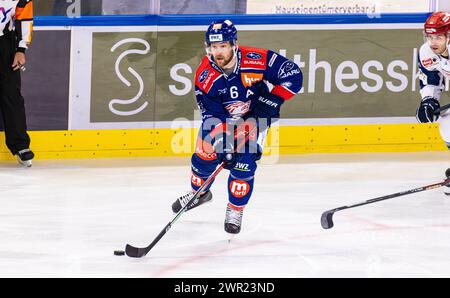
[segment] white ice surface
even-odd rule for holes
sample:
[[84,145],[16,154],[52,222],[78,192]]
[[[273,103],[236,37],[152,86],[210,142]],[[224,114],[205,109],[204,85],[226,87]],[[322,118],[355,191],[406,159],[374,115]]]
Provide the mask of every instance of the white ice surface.
[[334,216],[335,227],[329,230],[321,229],[320,216],[325,210],[442,181],[446,169],[450,167],[450,152],[423,153],[325,154],[283,157],[277,164],[258,166],[253,196],[244,213],[242,232],[231,240],[222,228],[227,198],[226,181],[228,172],[221,172],[213,187],[213,202],[184,214],[145,258],[139,259],[113,256],[113,250],[124,249],[126,242],[140,247],[148,245],[172,218],[171,205],[174,199],[189,189],[189,159],[120,159],[36,161],[31,169],[20,168],[13,162],[0,162],[0,277],[450,277],[450,197],[445,196],[440,188],[338,212]]

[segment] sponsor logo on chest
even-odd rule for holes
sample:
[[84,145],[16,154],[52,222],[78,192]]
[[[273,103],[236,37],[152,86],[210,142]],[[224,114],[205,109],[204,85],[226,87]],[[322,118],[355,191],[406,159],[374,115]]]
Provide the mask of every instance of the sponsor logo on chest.
[[260,68],[265,66],[266,65],[264,61],[260,60],[248,60],[246,59],[242,61],[242,65],[247,66],[252,66]]
[[422,60],[422,65],[425,67],[427,67],[433,64],[434,62],[432,58],[427,58],[429,59]]
[[263,76],[263,74],[253,73],[241,73],[241,76],[242,82],[245,87],[249,87],[258,82],[262,80]]
[[231,115],[242,115],[248,112],[250,107],[250,101],[246,102],[237,101],[235,102],[234,102],[225,106],[225,108],[229,113]]

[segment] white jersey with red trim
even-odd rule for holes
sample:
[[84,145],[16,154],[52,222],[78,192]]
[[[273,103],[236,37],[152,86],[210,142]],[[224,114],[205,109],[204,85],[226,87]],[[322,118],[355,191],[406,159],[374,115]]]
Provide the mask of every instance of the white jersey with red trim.
[[[419,77],[420,81],[420,92],[423,99],[431,97],[439,100],[444,89],[445,84],[445,80],[450,77],[450,62],[448,57],[444,57],[440,55],[435,54],[430,47],[428,43],[424,43],[421,47],[419,51],[418,58],[418,63],[420,71]],[[447,47],[450,53],[450,44]]]
[[[420,49],[418,56],[418,63],[420,71],[419,77],[420,79],[420,91],[422,99],[433,98],[437,100],[441,99],[442,92],[444,91],[446,79],[450,78],[450,64],[449,57],[445,57],[435,54],[426,42]],[[442,112],[438,120],[440,133],[450,150],[450,108],[448,111]],[[450,53],[450,44],[447,47]]]
[[290,99],[300,91],[302,86],[302,73],[299,67],[295,63],[284,57],[270,50],[258,48],[240,46],[237,51],[237,60],[235,68],[231,74],[227,75],[215,64],[210,56],[205,56],[202,60],[196,72],[195,83],[196,98],[202,113],[203,120],[213,117],[220,119],[225,122],[227,118],[239,118],[250,112],[250,100],[247,99],[247,93],[248,87],[257,82],[263,80],[273,85],[271,93],[286,100]]

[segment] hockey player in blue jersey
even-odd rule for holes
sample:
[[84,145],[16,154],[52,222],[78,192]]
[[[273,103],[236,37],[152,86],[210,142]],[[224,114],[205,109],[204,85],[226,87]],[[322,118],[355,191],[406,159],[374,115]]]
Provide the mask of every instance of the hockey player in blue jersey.
[[441,107],[440,103],[441,95],[445,87],[445,81],[450,78],[450,64],[449,60],[450,38],[450,13],[446,12],[434,12],[427,20],[424,26],[424,32],[426,41],[421,47],[418,56],[418,63],[420,71],[420,87],[421,101],[417,111],[417,120],[423,123],[438,121],[440,125],[440,133],[450,150],[450,109],[438,115],[434,115],[435,111]]
[[[205,35],[206,55],[202,60],[195,74],[195,89],[196,99],[202,115],[202,124],[194,153],[191,160],[192,169],[191,182],[192,191],[176,200],[172,206],[172,211],[177,212],[187,204],[195,192],[214,171],[220,163],[226,162],[225,168],[230,171],[228,182],[228,199],[224,227],[226,232],[236,234],[241,230],[243,211],[252,194],[256,169],[256,161],[261,158],[265,135],[270,125],[279,118],[281,105],[299,92],[302,86],[302,72],[296,64],[271,50],[240,46],[237,42],[238,37],[236,28],[230,20],[220,20],[212,23],[208,28]],[[248,126],[257,125],[257,133],[248,141],[244,151],[236,151],[235,133],[241,125]],[[197,202],[187,207],[187,211],[211,200],[212,194],[208,186]]]

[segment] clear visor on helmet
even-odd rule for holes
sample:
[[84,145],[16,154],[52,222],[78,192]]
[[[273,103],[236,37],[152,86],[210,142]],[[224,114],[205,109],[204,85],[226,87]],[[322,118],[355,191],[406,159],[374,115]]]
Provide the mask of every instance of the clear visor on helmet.
[[[237,50],[237,45],[236,40],[231,40],[233,41],[229,41],[230,45],[232,48],[234,53],[236,54]],[[209,44],[205,42],[205,48],[207,55],[211,55],[211,44],[212,44],[214,43],[209,43]]]
[[423,31],[423,36],[424,42],[428,43],[430,46],[433,42],[433,44],[447,44],[450,39],[450,32],[438,34],[431,34],[424,32]]

